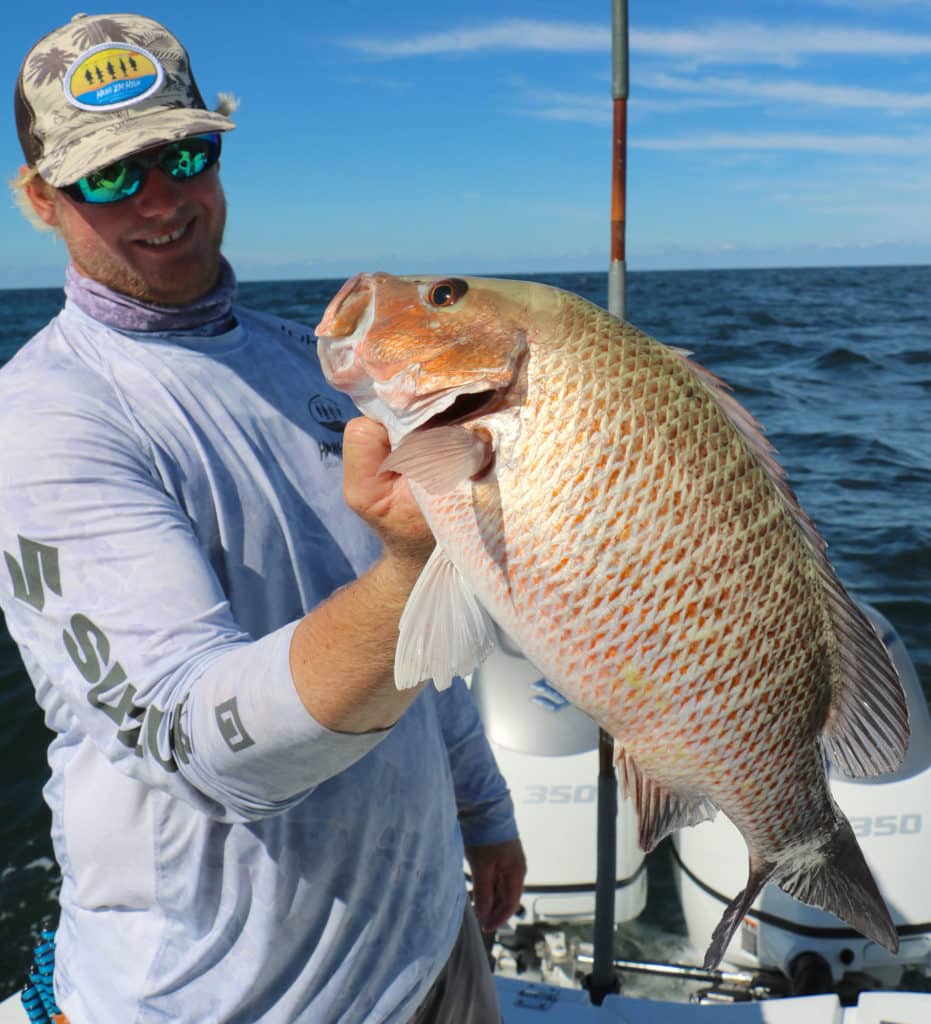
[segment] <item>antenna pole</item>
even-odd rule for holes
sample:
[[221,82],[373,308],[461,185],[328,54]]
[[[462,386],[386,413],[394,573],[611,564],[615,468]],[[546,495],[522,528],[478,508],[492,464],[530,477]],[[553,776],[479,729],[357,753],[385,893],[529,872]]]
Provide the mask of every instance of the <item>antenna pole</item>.
[[626,191],[627,103],[629,91],[628,28],[628,0],[612,0],[612,76],[613,122],[610,257],[608,285],[608,311],[622,320],[626,314]]
[[[609,733],[599,730],[599,757],[596,882],[593,961],[591,974],[586,978],[591,1002],[600,1006],[606,995],[619,992],[620,986],[614,968],[613,948],[615,920],[617,819],[617,781],[614,766],[614,743]],[[612,0],[612,76],[613,122],[610,265],[608,279],[608,310],[622,320],[626,311],[625,213],[626,201],[626,112],[628,92],[628,0]]]

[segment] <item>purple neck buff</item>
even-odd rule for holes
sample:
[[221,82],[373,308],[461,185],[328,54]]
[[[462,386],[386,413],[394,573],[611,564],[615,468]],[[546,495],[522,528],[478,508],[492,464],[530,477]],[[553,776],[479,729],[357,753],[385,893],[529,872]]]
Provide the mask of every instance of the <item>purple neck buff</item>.
[[107,326],[126,332],[189,333],[201,336],[215,336],[226,332],[236,324],[231,308],[237,284],[232,266],[221,257],[221,273],[217,285],[204,296],[186,305],[174,307],[149,304],[112,290],[103,284],[80,274],[72,263],[66,268],[65,295],[85,313]]

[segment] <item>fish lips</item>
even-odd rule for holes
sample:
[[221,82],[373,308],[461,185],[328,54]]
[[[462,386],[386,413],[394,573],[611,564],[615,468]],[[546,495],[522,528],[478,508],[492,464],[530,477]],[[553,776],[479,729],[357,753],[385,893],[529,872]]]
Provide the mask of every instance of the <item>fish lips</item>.
[[328,305],[316,330],[321,367],[330,384],[350,396],[361,412],[385,425],[394,444],[415,430],[432,426],[462,424],[510,405],[509,394],[526,346],[526,337],[521,331],[503,365],[468,371],[465,378],[448,387],[440,387],[432,370],[417,361],[404,367],[388,378],[378,379],[364,357],[366,339],[374,321],[379,278],[387,275],[360,273],[346,281]]
[[372,383],[362,361],[357,358],[358,347],[363,344],[374,317],[373,288],[370,275],[358,274],[345,283],[327,307],[323,317],[315,329],[318,355],[324,374],[331,385],[348,394],[359,404],[358,400],[372,391]]

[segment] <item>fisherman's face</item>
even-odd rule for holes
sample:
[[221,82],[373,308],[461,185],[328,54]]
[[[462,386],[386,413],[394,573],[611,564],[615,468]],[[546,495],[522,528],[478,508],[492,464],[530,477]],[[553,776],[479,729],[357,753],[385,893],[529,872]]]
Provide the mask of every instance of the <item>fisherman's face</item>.
[[142,188],[131,197],[112,204],[83,204],[38,179],[26,188],[32,205],[44,222],[59,230],[78,271],[118,292],[149,303],[172,306],[186,304],[206,294],[217,282],[220,272],[220,251],[226,219],[226,204],[216,165],[192,179],[177,181],[156,167],[151,170]]

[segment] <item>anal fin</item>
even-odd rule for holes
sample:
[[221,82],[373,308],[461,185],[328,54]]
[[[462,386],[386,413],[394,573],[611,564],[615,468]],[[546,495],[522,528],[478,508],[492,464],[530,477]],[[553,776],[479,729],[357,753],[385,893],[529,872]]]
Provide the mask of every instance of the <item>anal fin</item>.
[[471,672],[486,658],[495,645],[493,621],[466,585],[461,575],[441,548],[436,547],[413,588],[401,617],[395,661],[395,682],[398,689],[406,689],[432,678],[438,689],[446,689],[456,675],[462,676]]
[[711,970],[717,967],[723,957],[734,934],[762,889],[773,873],[773,864],[756,862],[751,858],[747,884],[728,905],[721,919],[715,928],[703,964],[704,969]]
[[632,800],[638,816],[640,847],[648,853],[666,836],[683,827],[694,825],[714,817],[718,809],[711,800],[702,796],[687,796],[665,788],[644,774],[632,756],[622,749],[618,749],[615,757],[621,785],[625,796]]

